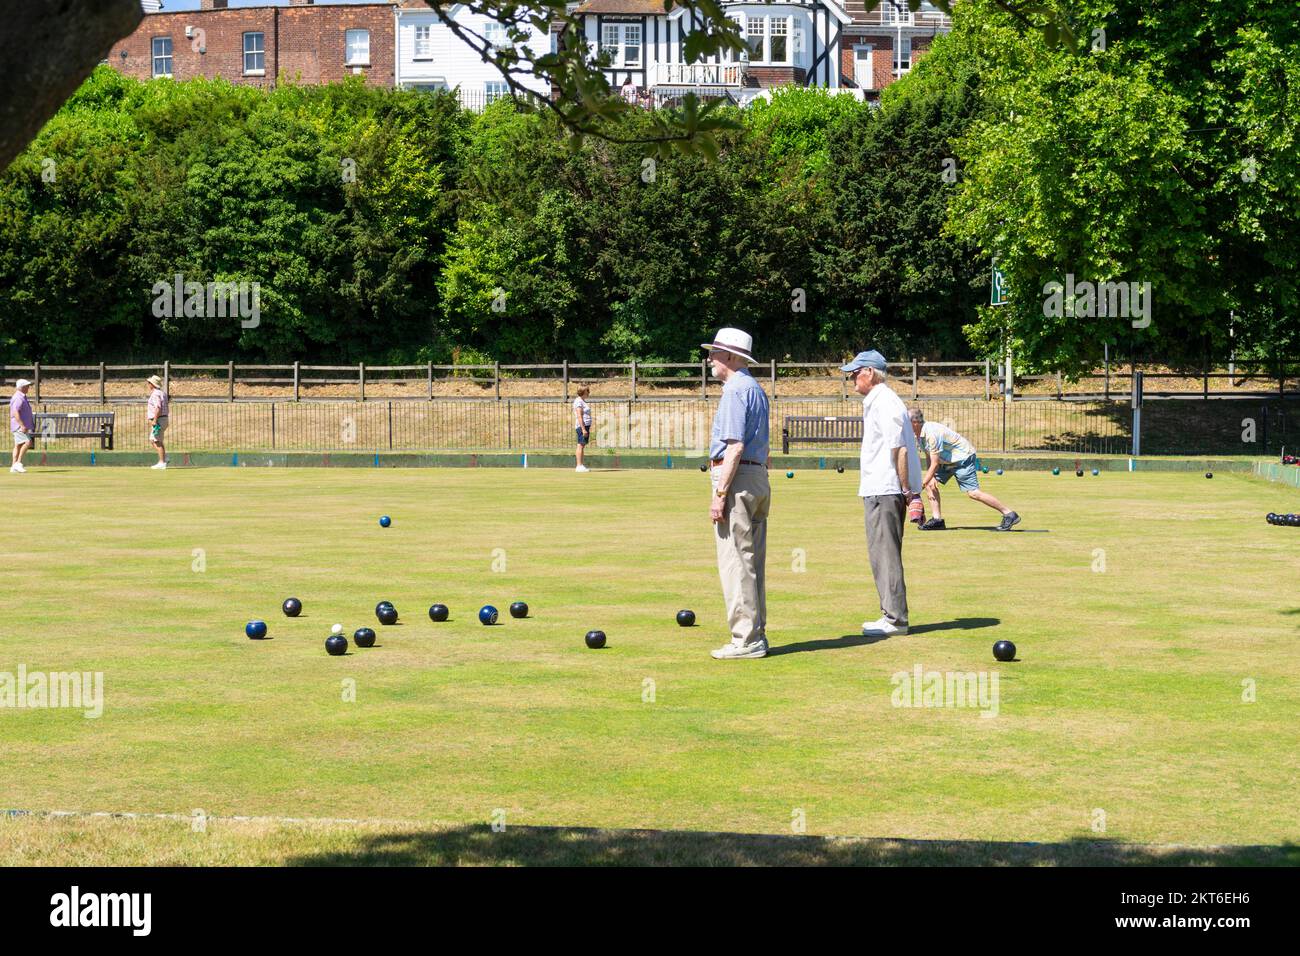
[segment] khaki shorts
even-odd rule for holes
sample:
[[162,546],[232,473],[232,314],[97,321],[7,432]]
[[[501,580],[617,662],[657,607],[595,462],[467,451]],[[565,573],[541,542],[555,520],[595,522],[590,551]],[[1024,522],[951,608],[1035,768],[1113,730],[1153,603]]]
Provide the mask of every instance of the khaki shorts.
[[14,431],[13,433],[14,442],[15,446],[26,444],[33,443],[35,438],[34,434],[30,434],[22,431]]
[[161,417],[155,421],[151,428],[150,434],[151,440],[157,442],[161,440],[168,426],[168,417]]

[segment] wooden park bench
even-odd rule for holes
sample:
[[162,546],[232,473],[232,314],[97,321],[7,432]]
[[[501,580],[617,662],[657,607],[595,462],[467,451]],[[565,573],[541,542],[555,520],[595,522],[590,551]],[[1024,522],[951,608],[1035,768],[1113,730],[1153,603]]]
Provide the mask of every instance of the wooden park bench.
[[35,430],[38,437],[46,441],[58,438],[98,438],[102,450],[112,450],[115,413],[110,412],[82,413],[35,413]]
[[863,435],[863,419],[859,416],[787,416],[784,420],[782,435],[783,454],[789,454],[790,445],[795,442],[802,442],[812,444],[861,443]]

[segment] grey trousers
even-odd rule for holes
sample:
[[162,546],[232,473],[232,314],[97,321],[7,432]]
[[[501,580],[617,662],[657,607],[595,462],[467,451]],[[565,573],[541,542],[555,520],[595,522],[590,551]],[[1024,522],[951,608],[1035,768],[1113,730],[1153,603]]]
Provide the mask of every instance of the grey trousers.
[[899,494],[864,497],[865,525],[870,564],[879,598],[883,618],[896,626],[908,625],[908,611],[902,555],[902,541],[906,512],[905,497]]
[[[717,560],[729,628],[735,643],[747,644],[766,637],[766,607],[765,568],[767,544],[767,524],[771,495],[767,469],[761,466],[741,464],[731,487],[731,499],[723,521],[714,525]],[[716,488],[717,467],[712,470],[712,486]]]

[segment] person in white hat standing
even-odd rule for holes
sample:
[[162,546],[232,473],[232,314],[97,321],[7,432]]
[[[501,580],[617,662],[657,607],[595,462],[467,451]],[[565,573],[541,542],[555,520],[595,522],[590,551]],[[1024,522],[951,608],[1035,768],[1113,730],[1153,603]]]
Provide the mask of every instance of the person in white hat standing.
[[752,360],[752,336],[738,329],[722,328],[712,343],[705,343],[713,375],[723,382],[723,390],[712,424],[710,445],[712,498],[709,514],[714,527],[718,567],[732,640],[711,654],[718,660],[763,658],[767,654],[765,573],[767,525],[771,494],[767,470],[769,450],[769,403],[765,392],[746,368]]
[[25,473],[25,467],[22,462],[22,458],[34,442],[35,434],[34,414],[27,393],[32,384],[29,380],[19,379],[16,384],[16,390],[10,401],[11,430],[14,443],[12,456],[11,473]]
[[151,467],[156,470],[165,470],[167,466],[166,451],[163,439],[169,420],[169,400],[160,376],[154,375],[147,379],[149,390],[147,418],[150,429],[150,441],[158,453],[158,462]]

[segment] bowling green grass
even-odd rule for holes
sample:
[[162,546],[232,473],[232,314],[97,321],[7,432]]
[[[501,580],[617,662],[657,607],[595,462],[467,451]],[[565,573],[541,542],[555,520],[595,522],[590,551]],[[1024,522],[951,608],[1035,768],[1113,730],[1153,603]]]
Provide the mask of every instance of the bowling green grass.
[[[1126,473],[986,476],[985,486],[1023,514],[1022,532],[993,534],[994,512],[948,493],[945,533],[906,533],[913,634],[868,644],[859,626],[876,615],[854,473],[774,473],[768,573],[771,656],[764,661],[714,662],[707,653],[725,640],[704,477],[697,471],[425,470],[33,469],[6,482],[0,672],[102,671],[104,715],[88,720],[78,710],[0,708],[1,810],[174,814],[178,820],[0,815],[0,863],[84,864],[729,862],[1299,863],[1300,809],[1295,793],[1300,736],[1300,530],[1267,526],[1266,511],[1300,512],[1300,492],[1242,476]],[[894,707],[896,673],[996,672],[998,714],[983,718],[980,708]],[[329,658],[322,645],[332,623],[379,630],[379,647]],[[382,598],[396,603],[402,623],[379,629],[372,608]],[[1015,641],[1021,661],[996,664],[989,649],[1000,637]],[[267,620],[272,640],[253,643],[242,631],[250,617]],[[475,613],[484,602],[502,609],[504,625],[481,627]],[[592,627],[608,632],[608,649],[588,651],[582,637]],[[435,600],[451,606],[452,621],[435,626],[426,611]],[[284,618],[279,603],[292,594],[306,605],[301,619]],[[684,606],[696,610],[700,626],[681,630],[673,617]],[[513,599],[531,604],[528,621],[504,614]],[[212,817],[203,828],[187,821],[196,808]]]

